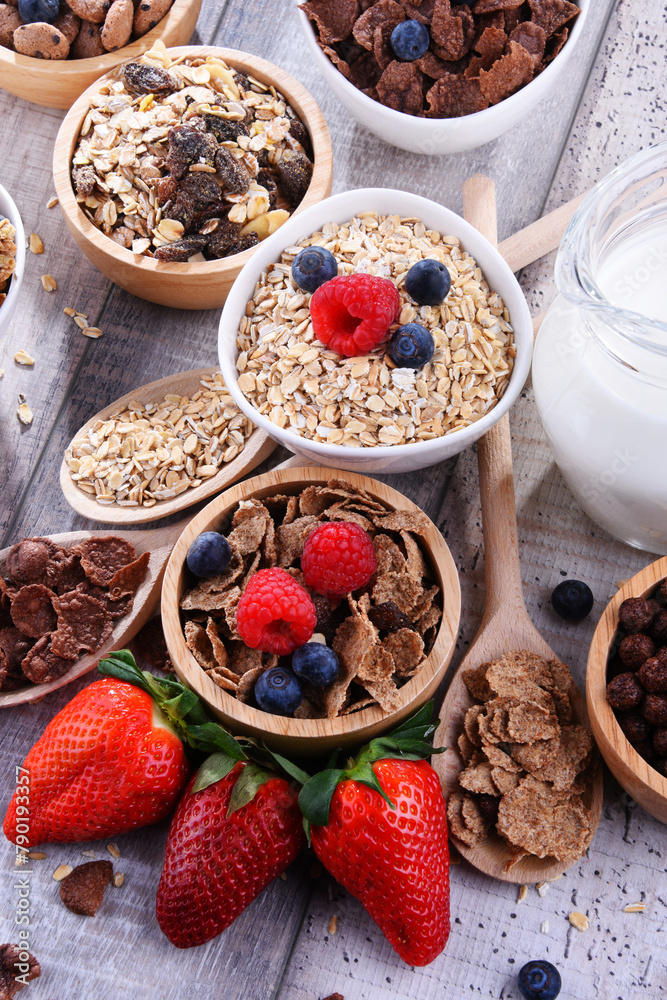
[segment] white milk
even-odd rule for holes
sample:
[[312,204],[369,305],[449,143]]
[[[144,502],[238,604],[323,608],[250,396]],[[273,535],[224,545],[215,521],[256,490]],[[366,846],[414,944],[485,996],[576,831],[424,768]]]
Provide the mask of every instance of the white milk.
[[622,309],[632,311],[667,324],[667,233],[665,222],[661,220],[626,239],[617,247],[613,248],[601,263],[596,275],[598,287],[609,303]]

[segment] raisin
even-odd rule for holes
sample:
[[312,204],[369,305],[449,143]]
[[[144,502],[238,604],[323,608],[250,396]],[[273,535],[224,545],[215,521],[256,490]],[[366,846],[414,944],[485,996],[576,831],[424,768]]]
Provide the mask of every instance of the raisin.
[[638,706],[642,699],[644,692],[642,687],[634,674],[630,673],[623,673],[614,678],[607,686],[607,700],[612,707],[616,709],[627,709]]
[[474,798],[486,823],[495,823],[497,819],[500,799],[491,795],[485,794],[480,794]]
[[[312,147],[309,133],[302,121],[297,118],[293,118],[290,123],[289,133],[302,147],[307,155],[312,159]],[[288,109],[287,114],[291,119],[290,110]]]
[[309,186],[312,175],[313,165],[304,154],[288,150],[283,155],[277,166],[277,170],[280,186],[284,195],[291,207],[295,207],[300,204]]
[[621,603],[619,610],[619,623],[629,634],[644,632],[649,628],[658,609],[656,602],[645,600],[641,598],[629,598]]
[[193,255],[204,250],[207,246],[208,242],[208,237],[199,235],[200,236],[191,236],[157,248],[154,253],[154,257],[159,260],[166,262],[185,262]]
[[221,196],[221,189],[219,185],[211,174],[197,172],[189,174],[183,179],[179,186],[179,192],[184,192],[192,198],[197,213],[207,212],[210,207],[214,205],[224,211],[227,206],[223,204]]
[[156,189],[159,205],[164,206],[176,196],[178,188],[178,183],[176,179],[170,175],[168,175],[159,179],[156,185]]
[[240,135],[249,135],[249,119],[252,120],[251,115],[246,116],[246,119],[240,120],[227,120],[211,114],[204,114],[202,118],[204,122],[207,132],[211,133],[219,142],[236,141]]
[[260,241],[256,233],[252,232],[240,235],[236,241],[224,256],[231,256],[235,254],[243,252],[256,246]]
[[633,744],[644,742],[650,739],[651,731],[651,727],[641,715],[635,712],[632,712],[618,717],[618,722],[621,729],[630,743]]
[[125,85],[130,92],[138,94],[146,93],[168,94],[178,89],[174,78],[164,69],[136,62],[130,62],[125,67],[123,76]]
[[221,146],[216,153],[215,162],[216,169],[222,181],[227,192],[235,194],[243,194],[247,192],[250,184],[250,176],[241,162],[228,148]]
[[371,622],[380,632],[391,633],[403,628],[412,628],[410,621],[406,614],[392,601],[387,601],[370,609],[368,615]]
[[233,76],[234,81],[239,89],[243,91],[248,91],[252,88],[248,76],[238,71],[234,71]]
[[257,183],[264,187],[269,196],[269,200],[270,208],[273,209],[276,205],[278,189],[276,181],[272,174],[267,169],[261,169],[257,176]]
[[624,665],[632,669],[637,669],[645,660],[654,655],[655,651],[655,647],[653,642],[649,636],[640,633],[636,633],[628,636],[623,639],[619,648],[619,657]]
[[180,222],[183,226],[185,231],[189,230],[193,223],[197,214],[193,198],[187,192],[179,190],[175,198],[169,207],[164,213],[165,218],[173,219]]
[[654,725],[662,728],[667,726],[667,694],[657,693],[651,693],[646,695],[642,709],[642,714],[646,720]]
[[346,616],[345,608],[340,605],[336,608],[333,608],[328,597],[314,592],[310,595],[316,610],[317,619],[315,631],[324,635],[327,645],[332,646],[336,631]]
[[88,165],[75,168],[72,173],[72,178],[77,195],[84,197],[88,197],[93,191],[97,182],[97,177],[95,169],[92,165]]
[[189,166],[196,163],[205,163],[213,167],[216,153],[219,147],[214,137],[189,124],[172,127],[168,134],[168,150],[166,160],[167,168],[173,176],[179,179],[186,173]]
[[242,224],[230,222],[228,218],[223,218],[215,231],[210,235],[208,249],[210,254],[217,258],[226,256],[238,240],[242,228]]

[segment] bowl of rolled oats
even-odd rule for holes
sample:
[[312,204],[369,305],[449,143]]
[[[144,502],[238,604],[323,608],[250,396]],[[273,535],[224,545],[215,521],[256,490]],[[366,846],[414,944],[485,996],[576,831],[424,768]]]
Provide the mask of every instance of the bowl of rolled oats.
[[[507,412],[520,393],[528,374],[533,340],[531,316],[519,284],[499,252],[469,224],[442,205],[407,192],[387,189],[363,189],[339,194],[302,213],[262,245],[239,276],[224,306],[219,329],[219,357],[223,376],[233,398],[250,419],[291,451],[315,463],[359,471],[403,472],[428,467],[453,456],[477,440]],[[326,258],[336,275],[312,293],[303,290],[294,274],[294,260],[309,249]],[[347,286],[367,285],[349,311],[338,302],[329,318],[343,330],[355,330],[360,347],[337,343],[322,313]],[[402,361],[394,349],[396,338],[415,327],[431,353],[427,361]],[[384,334],[372,314],[362,318],[361,329],[371,328],[372,338],[359,338],[355,326],[364,313],[373,313],[372,287],[395,298],[395,312],[385,317]],[[440,284],[436,305],[421,304],[414,298],[428,299],[411,282],[412,275],[433,268]]]
[[[162,622],[171,660],[180,679],[198,693],[231,731],[260,738],[276,749],[303,755],[357,745],[393,727],[429,700],[443,679],[455,647],[460,615],[460,590],[457,570],[443,536],[427,516],[409,499],[384,484],[362,476],[309,467],[273,470],[234,486],[215,498],[188,524],[174,547],[165,574],[162,592]],[[271,643],[251,641],[246,631],[248,615],[240,606],[254,582],[267,574],[282,575],[289,584],[293,601],[300,595],[312,614],[307,632],[287,649],[271,652]],[[310,575],[303,558],[305,547],[318,530],[335,526],[365,532],[374,555],[372,576],[348,593],[328,594]],[[299,703],[279,714],[263,705],[258,683],[274,672],[298,671],[292,652],[312,649],[311,643],[326,646],[337,658],[337,674],[325,682],[303,677],[297,686]],[[193,545],[211,536],[226,538],[226,569],[204,578],[195,574],[191,556]],[[296,615],[287,613],[284,621],[273,621],[281,638]]]
[[168,49],[159,41],[145,55],[122,65],[93,85],[77,101],[62,123],[54,151],[54,182],[68,227],[81,249],[103,273],[121,287],[149,301],[178,308],[207,309],[222,305],[233,280],[261,243],[295,213],[316,203],[330,192],[332,171],[331,148],[327,126],[315,101],[296,80],[266,60],[236,50],[197,46]]
[[0,13],[0,88],[35,104],[67,110],[81,94],[99,78],[125,60],[139,57],[159,40],[168,46],[187,44],[193,34],[201,6],[201,0],[144,0],[140,5],[124,0],[61,0],[59,12],[52,24],[45,21],[23,22],[16,3],[4,5]]
[[22,221],[17,206],[5,188],[0,185],[0,336],[8,328],[15,311],[23,278],[25,259],[25,236]]

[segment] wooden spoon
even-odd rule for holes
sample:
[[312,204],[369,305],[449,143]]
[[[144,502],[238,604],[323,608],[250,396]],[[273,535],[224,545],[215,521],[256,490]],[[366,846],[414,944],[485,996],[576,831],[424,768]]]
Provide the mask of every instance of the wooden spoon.
[[[168,516],[210,497],[243,477],[271,454],[278,445],[263,431],[257,427],[247,440],[241,453],[198,487],[186,490],[175,498],[159,501],[152,507],[126,507],[113,504],[107,506],[97,503],[94,497],[80,490],[72,479],[64,457],[60,471],[60,484],[66,499],[73,509],[91,520],[107,524],[127,525],[151,522]],[[160,402],[168,392],[190,397],[201,388],[201,380],[219,370],[218,366],[172,375],[134,389],[106,407],[92,417],[77,433],[75,437],[83,436],[97,420],[106,420],[112,414],[124,409],[130,401],[135,400],[142,403]]]
[[[463,730],[463,718],[468,708],[474,703],[463,681],[462,670],[496,659],[513,650],[529,650],[548,659],[558,659],[531,622],[523,600],[515,505],[509,419],[506,415],[477,444],[485,556],[486,606],[482,621],[472,645],[452,679],[440,713],[441,725],[436,735],[436,745],[448,747],[444,754],[434,757],[433,763],[440,776],[446,797],[458,789],[457,775],[463,766],[457,749],[457,738]],[[504,866],[511,856],[507,843],[494,832],[482,844],[471,848],[455,839],[457,850],[480,871],[507,882],[522,883],[543,881],[562,873],[570,865],[548,858],[526,857],[507,872]],[[465,183],[463,191],[464,216],[492,242],[496,241],[495,194],[493,182],[481,175],[476,175]],[[602,807],[602,776],[599,771],[586,804],[591,811],[592,832],[597,828]],[[590,728],[584,699],[573,682],[571,693],[575,722]]]
[[[188,519],[167,527],[129,532],[115,531],[114,535],[128,540],[134,545],[138,555],[150,550],[150,558],[146,576],[136,594],[131,612],[117,621],[111,637],[100,649],[77,660],[69,671],[58,679],[42,684],[28,684],[24,687],[13,691],[0,692],[0,708],[41,700],[45,695],[75,680],[94,668],[101,657],[111,650],[122,648],[134,636],[150,617],[158,604],[164,571],[173,546]],[[47,536],[57,544],[68,547],[91,537],[108,537],[109,531],[78,531]],[[10,548],[0,551],[0,576],[4,576],[7,558]]]

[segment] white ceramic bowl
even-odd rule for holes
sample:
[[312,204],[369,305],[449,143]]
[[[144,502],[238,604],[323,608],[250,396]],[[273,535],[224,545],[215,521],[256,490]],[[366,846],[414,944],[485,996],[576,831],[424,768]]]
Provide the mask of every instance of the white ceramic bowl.
[[16,205],[11,197],[4,187],[0,186],[0,216],[9,219],[16,231],[15,241],[17,246],[15,271],[9,286],[6,299],[0,307],[0,337],[9,326],[16,308],[24,273],[25,259],[25,234],[20,214]]
[[527,116],[540,101],[547,96],[573,53],[583,32],[590,0],[577,0],[581,10],[564,47],[554,60],[532,81],[514,94],[488,109],[458,118],[444,119],[419,118],[387,107],[364,94],[342,75],[318,45],[312,23],[303,11],[299,11],[303,31],[312,54],[327,84],[352,116],[365,128],[390,144],[409,151],[430,155],[452,154],[479,147],[499,137]]
[[[522,291],[510,268],[498,252],[479,232],[453,212],[432,201],[410,193],[391,189],[371,188],[350,191],[331,197],[292,217],[273,235],[259,245],[236,279],[226,301],[220,320],[218,347],[221,369],[227,385],[237,404],[250,419],[281,444],[312,463],[360,472],[400,473],[428,467],[459,453],[488,431],[509,409],[520,393],[529,372],[533,339],[532,320]],[[344,223],[361,212],[373,210],[379,214],[420,218],[428,228],[458,237],[480,266],[491,288],[499,293],[507,306],[514,331],[517,354],[511,379],[503,397],[491,411],[470,426],[434,440],[402,445],[359,447],[314,442],[288,429],[281,428],[259,413],[238,387],[236,336],[240,322],[259,276],[269,265],[278,260],[283,249],[318,230],[327,222]]]

